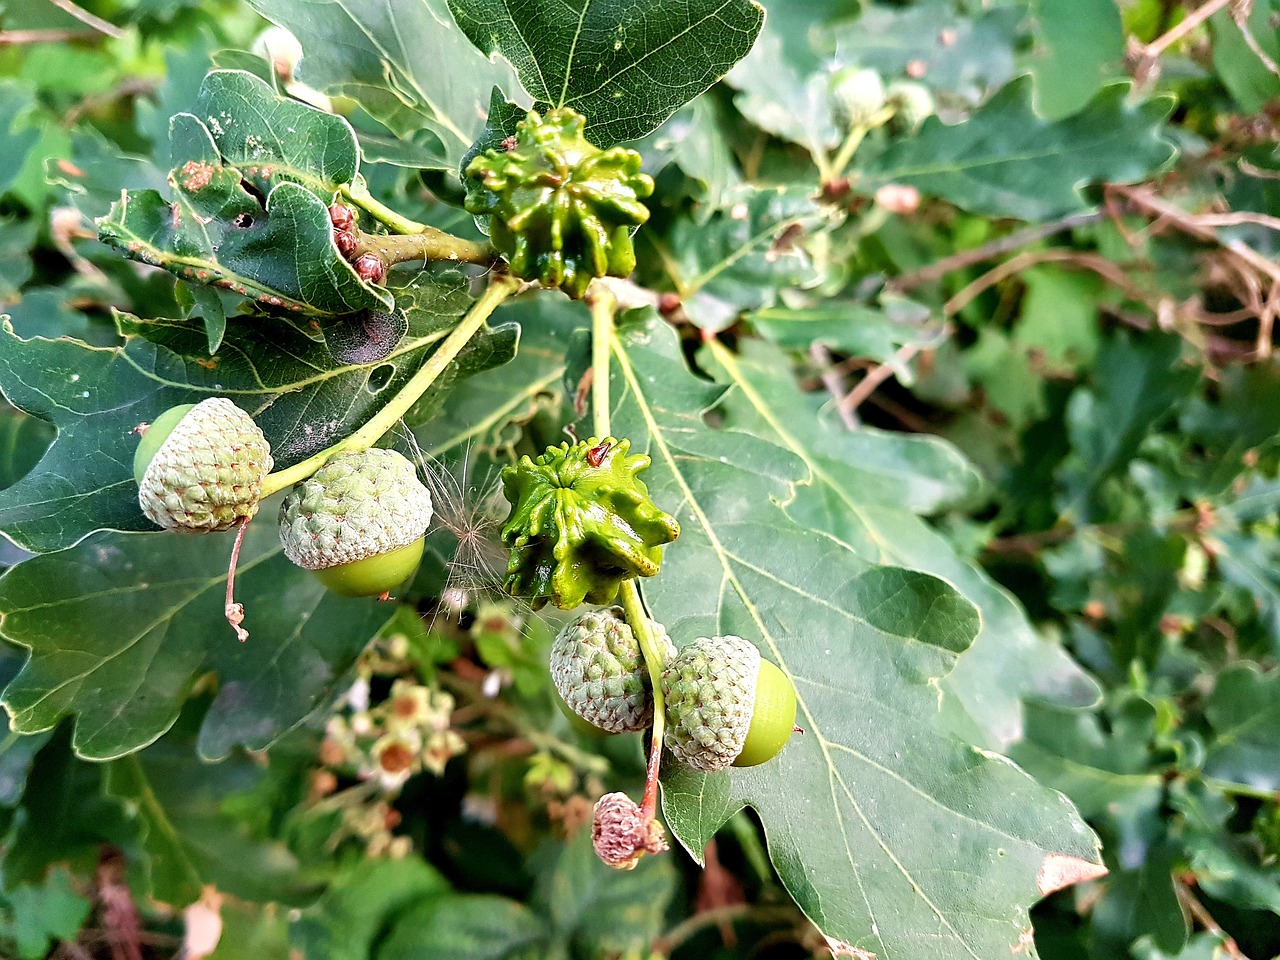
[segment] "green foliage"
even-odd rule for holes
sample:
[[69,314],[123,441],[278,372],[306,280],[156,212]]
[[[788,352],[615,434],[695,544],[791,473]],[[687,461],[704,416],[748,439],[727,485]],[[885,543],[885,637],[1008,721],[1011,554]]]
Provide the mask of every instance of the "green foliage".
[[[1277,5],[1229,4],[1196,21],[1197,4],[800,0],[342,3],[337,0],[97,0],[81,5],[7,5],[0,33],[0,635],[0,955],[24,959],[133,949],[223,960],[816,956],[1185,960],[1280,954],[1280,369],[1274,356]],[[644,729],[610,737],[564,710],[546,665],[565,608],[617,600],[641,659],[588,658],[592,684],[625,680],[660,706],[662,660],[701,637],[740,636],[795,685],[798,727],[777,757],[750,768],[699,774],[662,750],[664,710],[635,710]],[[340,597],[284,557],[276,524],[281,493],[314,475],[332,455],[394,447],[429,491],[434,514],[418,574],[381,600]],[[254,418],[275,458],[261,515],[236,535],[157,533],[142,512],[132,467],[141,423],[216,396]],[[925,89],[936,110],[920,124],[889,101],[850,124],[839,77]],[[592,847],[592,804],[619,796],[600,849],[638,852],[634,871],[609,871]],[[354,513],[330,503],[335,543]]]

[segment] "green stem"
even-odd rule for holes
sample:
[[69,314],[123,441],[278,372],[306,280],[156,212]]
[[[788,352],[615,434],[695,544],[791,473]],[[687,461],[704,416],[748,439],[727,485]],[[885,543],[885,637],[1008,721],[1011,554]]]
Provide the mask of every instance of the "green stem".
[[422,367],[379,412],[360,428],[342,441],[289,468],[270,474],[263,482],[261,495],[264,499],[310,476],[336,453],[367,449],[379,440],[424,394],[483,326],[488,318],[499,305],[519,289],[521,281],[505,274],[496,274],[485,291],[441,345]]
[[[645,787],[641,807],[646,818],[652,820],[656,815],[662,747],[665,731],[665,707],[660,678],[665,667],[665,651],[659,646],[651,621],[645,611],[636,580],[632,578],[623,581],[619,590],[626,620],[638,641],[650,678],[653,701],[653,724]],[[610,360],[614,334],[613,325],[617,302],[613,293],[598,283],[594,288],[591,304],[593,323],[592,366],[593,386],[593,422],[596,435],[602,439],[611,435],[610,414]]]
[[362,179],[357,179],[355,183],[342,185],[341,192],[345,198],[363,209],[376,219],[395,232],[403,234],[413,234],[420,233],[427,229],[426,225],[408,218],[383,204],[370,194],[366,185]]
[[357,244],[354,257],[372,252],[387,264],[420,261],[448,261],[490,265],[496,262],[497,256],[490,247],[460,238],[431,226],[422,226],[418,232],[410,234],[375,234],[361,232],[357,234]]
[[1280,791],[1272,789],[1267,789],[1211,777],[1201,777],[1205,785],[1224,793],[1268,801],[1280,802]]
[[597,283],[592,286],[590,296],[592,319],[592,395],[593,427],[596,438],[603,440],[610,435],[610,346],[617,303],[616,297],[610,289],[603,284]]
[[846,168],[863,140],[869,131],[882,125],[892,117],[894,111],[891,107],[887,107],[874,116],[867,124],[854,124],[831,164],[829,176],[824,178],[824,182],[833,182],[843,177]]
[[639,643],[650,677],[653,700],[653,717],[652,736],[645,788],[641,806],[646,816],[651,819],[656,813],[662,745],[665,732],[665,705],[661,685],[661,679],[665,664],[665,658],[652,628],[652,622],[645,613],[636,580],[632,578],[623,581],[620,592],[626,619]]

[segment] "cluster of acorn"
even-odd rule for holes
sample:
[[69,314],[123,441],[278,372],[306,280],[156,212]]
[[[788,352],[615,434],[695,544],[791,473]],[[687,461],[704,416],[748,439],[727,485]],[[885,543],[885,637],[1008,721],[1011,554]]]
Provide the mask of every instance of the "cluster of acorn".
[[[677,652],[660,624],[651,623],[666,657],[661,682],[666,717],[665,748],[679,761],[699,771],[711,772],[763,763],[779,753],[795,728],[796,697],[793,685],[776,665],[762,657],[754,645],[738,636],[701,637]],[[644,731],[652,725],[654,702],[649,673],[637,639],[618,606],[583,614],[565,627],[554,641],[550,659],[552,679],[563,701],[575,714],[600,729],[613,734]]]
[[[527,457],[503,471],[504,492],[512,507],[501,537],[511,551],[504,588],[538,607],[548,602],[569,610],[583,603],[612,604],[625,580],[658,573],[663,545],[679,537],[678,522],[655,505],[639,476],[651,463],[645,454],[630,455],[628,440],[594,439],[552,447],[536,459]],[[286,556],[338,593],[353,596],[381,596],[410,577],[420,562],[433,509],[430,494],[405,456],[389,449],[334,453],[312,476],[295,484],[279,508],[279,532]],[[701,637],[677,652],[660,624],[648,621],[659,647],[665,733],[660,746],[680,762],[705,773],[762,763],[780,752],[795,727],[796,696],[792,682],[750,642],[737,636]],[[264,482],[273,465],[269,444],[254,419],[228,399],[219,397],[169,409],[144,430],[133,461],[141,508],[164,529],[203,532],[243,529],[257,512]],[[555,687],[568,707],[582,719],[610,733],[641,731],[653,725],[655,700],[650,671],[639,642],[621,607],[611,606],[579,616],[558,633],[549,663]],[[638,807],[622,794],[610,794],[597,806],[597,851],[614,866],[632,867],[642,850],[666,849],[651,809]],[[232,601],[229,577],[226,615],[243,640],[243,610]]]
[[[572,610],[585,600],[599,605],[613,602],[624,579],[657,574],[663,545],[679,536],[678,522],[655,505],[639,475],[652,463],[647,455],[629,455],[629,441],[593,438],[552,448],[536,459],[527,457],[503,472],[504,491],[513,508],[502,534],[511,551],[506,588],[511,592]],[[796,696],[792,682],[750,642],[734,635],[696,639],[677,653],[661,625],[650,621],[664,659],[661,681],[667,727],[663,746],[678,760],[695,769],[710,772],[762,763],[778,754],[795,728]],[[565,704],[580,718],[609,733],[641,732],[652,724],[654,700],[649,672],[638,640],[619,606],[586,613],[568,624],[553,642],[550,664],[553,681]]]
[[372,284],[381,284],[386,277],[387,265],[381,257],[372,252],[359,252],[358,220],[355,210],[344,204],[336,202],[329,206],[328,210],[333,229],[333,240],[340,254],[352,264],[353,268],[361,279]]
[[[406,580],[419,565],[432,512],[431,496],[407,458],[392,450],[372,449],[334,455],[309,478],[295,485],[280,507],[279,522],[283,550],[292,562],[312,572],[330,589],[349,597],[382,595]],[[134,473],[144,514],[164,529],[193,532],[224,532],[246,523],[257,514],[263,481],[273,467],[269,444],[250,416],[228,399],[217,397],[171,408],[144,429],[134,457]]]

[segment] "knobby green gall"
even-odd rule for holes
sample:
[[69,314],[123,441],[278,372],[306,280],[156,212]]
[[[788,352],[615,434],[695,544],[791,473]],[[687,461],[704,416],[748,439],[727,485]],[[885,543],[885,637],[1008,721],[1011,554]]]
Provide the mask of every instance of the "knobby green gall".
[[654,504],[638,475],[650,466],[650,457],[640,454],[628,456],[629,440],[595,439],[551,447],[535,460],[527,456],[502,472],[503,491],[512,508],[501,532],[502,542],[511,549],[504,588],[513,595],[525,598],[537,609],[549,601],[562,609],[573,609],[585,601],[601,604],[613,602],[623,579],[655,576],[661,564],[662,546],[680,535],[677,521]]
[[630,275],[636,264],[631,232],[650,217],[642,201],[654,191],[653,179],[640,171],[641,157],[637,152],[619,146],[602,151],[583,136],[585,118],[568,108],[559,108],[540,116],[533,111],[518,125],[514,144],[509,150],[491,149],[475,157],[466,169],[468,190],[465,209],[478,216],[488,216],[491,243],[508,260],[512,274],[523,279],[540,281],[545,287],[562,289],[572,298],[582,298],[592,278]]

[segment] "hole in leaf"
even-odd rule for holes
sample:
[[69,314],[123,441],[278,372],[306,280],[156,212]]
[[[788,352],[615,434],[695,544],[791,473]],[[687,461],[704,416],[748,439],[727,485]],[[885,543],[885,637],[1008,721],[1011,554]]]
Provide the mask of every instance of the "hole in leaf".
[[236,215],[233,220],[233,225],[238,228],[246,229],[252,226],[254,222],[254,218],[249,214],[241,212]]
[[371,371],[367,383],[368,393],[375,394],[385,389],[395,373],[396,367],[388,363],[379,365]]

